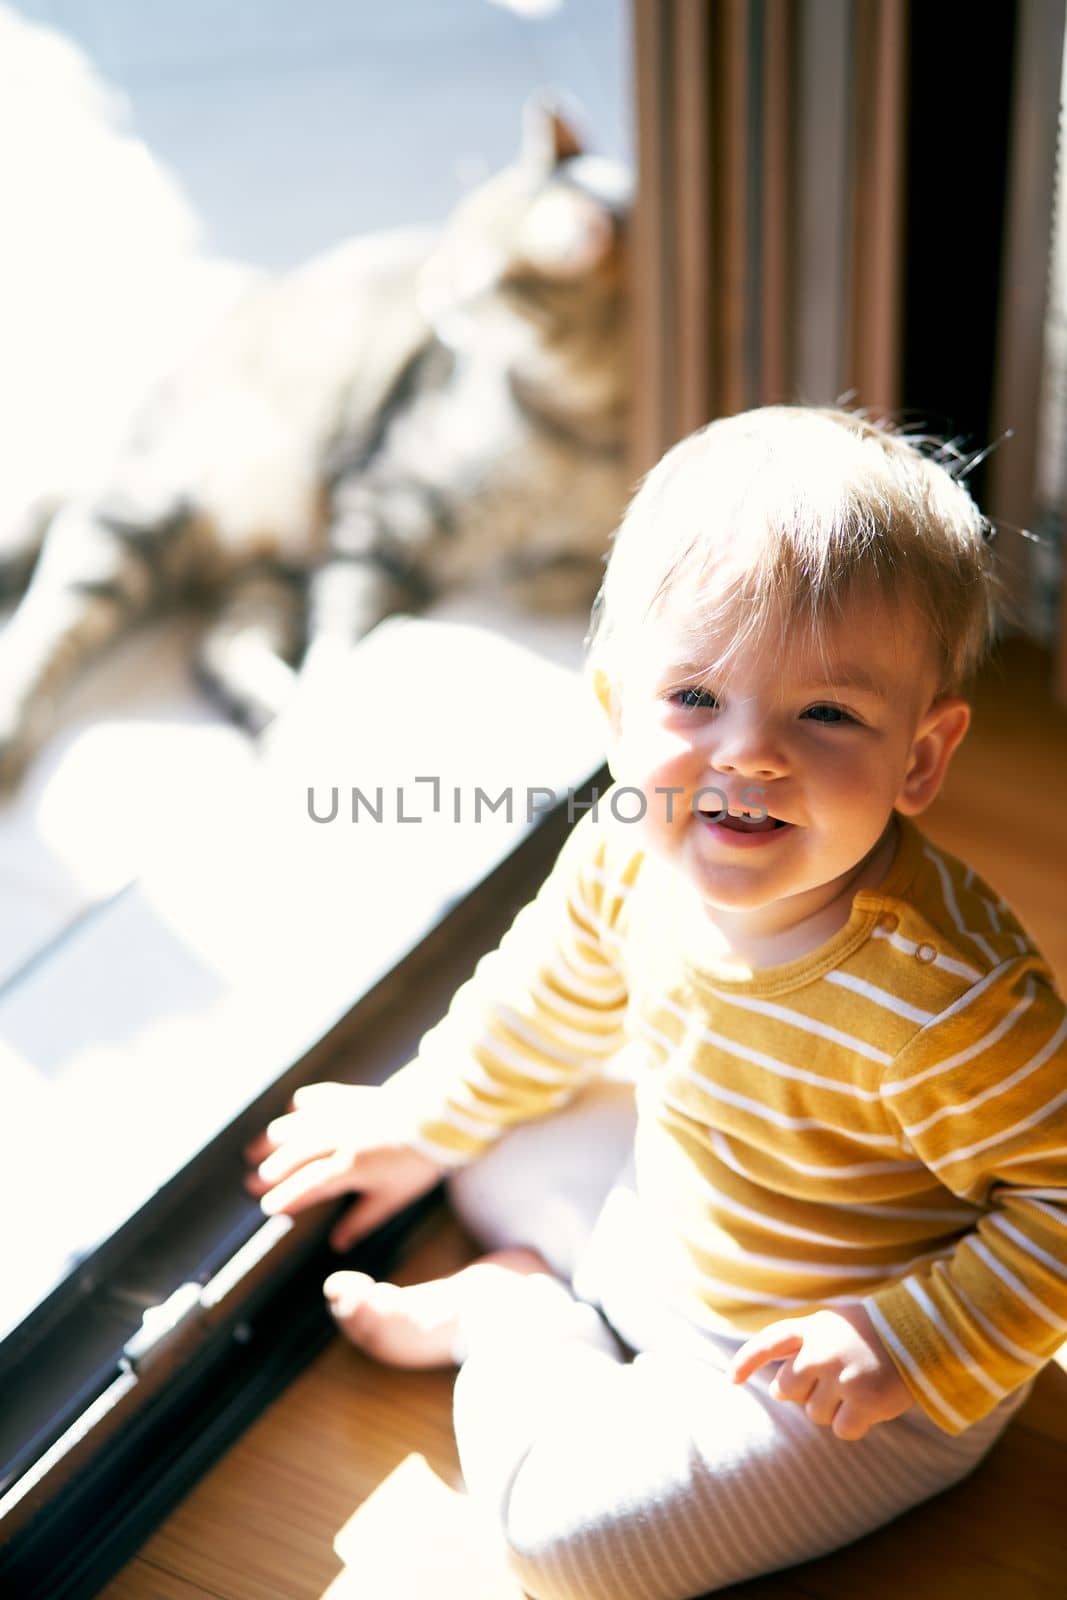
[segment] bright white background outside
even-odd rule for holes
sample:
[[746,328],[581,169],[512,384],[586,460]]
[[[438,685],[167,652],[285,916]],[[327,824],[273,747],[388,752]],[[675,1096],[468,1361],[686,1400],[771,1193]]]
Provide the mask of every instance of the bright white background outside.
[[[629,157],[626,0],[494,4],[491,0],[396,0],[387,8],[336,0],[160,0],[24,0],[0,5],[0,352],[0,517],[12,514],[29,494],[91,484],[144,388],[200,336],[258,273],[292,265],[358,231],[443,218],[465,190],[514,155],[523,100],[546,85],[573,94],[598,151]],[[193,1060],[195,1011],[223,1004],[235,952],[195,950],[189,915],[205,941],[210,920],[188,906],[168,869],[219,796],[235,806],[253,769],[250,745],[191,685],[187,670],[192,625],[179,621],[148,629],[84,676],[53,739],[14,800],[0,802],[0,1169],[6,1173],[4,1207],[37,1208],[21,1267],[5,1261],[9,1299],[1,1326],[114,1216],[136,1175],[135,1136],[119,1161],[124,1125],[153,1100],[149,1083],[127,1098],[122,1087],[153,1063],[188,1061],[188,1096],[167,1101],[166,1134],[179,1154],[182,1106],[195,1118],[195,1082],[213,1066]],[[86,927],[126,886],[143,880],[145,900],[172,940],[174,1011],[167,1019],[137,1017],[138,964],[159,981],[158,958],[123,942],[117,917],[112,963],[128,962],[130,1006],[124,1028],[115,1027],[115,996],[102,984],[98,1028],[88,1028],[97,980],[77,952]],[[544,628],[532,636],[535,651],[574,665],[580,628]],[[93,1193],[72,1207],[67,1164],[93,1170]],[[576,778],[583,763],[571,748],[564,766]],[[31,1153],[38,1140],[50,1142],[47,1161]],[[562,682],[549,670],[549,701]],[[62,964],[63,984],[44,982]],[[68,1001],[80,1022],[64,1024]]]

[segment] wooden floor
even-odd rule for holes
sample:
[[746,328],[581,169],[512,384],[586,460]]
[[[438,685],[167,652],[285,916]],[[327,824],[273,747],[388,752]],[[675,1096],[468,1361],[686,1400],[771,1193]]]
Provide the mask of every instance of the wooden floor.
[[[104,1592],[106,1600],[424,1600],[519,1600],[521,1594],[464,1496],[450,1426],[451,1374],[403,1374],[378,1367],[336,1341],[229,1452]],[[1031,1400],[983,1465],[966,1483],[835,1556],[730,1591],[749,1600],[1061,1600],[1067,1595],[1067,1347],[1041,1375]],[[1046,951],[1063,984],[1067,979],[1067,717],[1047,697],[1047,663],[1023,646],[1012,646],[981,686],[974,730],[959,756],[946,794],[926,820],[931,834],[993,880]],[[414,1279],[453,1270],[470,1248],[450,1224],[433,1226],[416,1244],[404,1275]]]

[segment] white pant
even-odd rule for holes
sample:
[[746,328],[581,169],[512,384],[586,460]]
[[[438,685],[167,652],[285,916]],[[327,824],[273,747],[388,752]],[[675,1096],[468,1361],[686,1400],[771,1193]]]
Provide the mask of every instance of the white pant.
[[449,1179],[450,1201],[467,1229],[488,1248],[524,1243],[540,1251],[581,1300],[599,1307],[636,1355],[631,1361],[597,1316],[562,1287],[537,1279],[521,1318],[491,1337],[473,1337],[455,1389],[455,1432],[467,1485],[504,1533],[518,1578],[536,1600],[681,1600],[837,1549],[959,1480],[977,1464],[1029,1393],[1028,1384],[957,1438],[945,1434],[917,1408],[849,1443],[810,1421],[802,1407],[777,1401],[767,1392],[773,1368],[736,1387],[725,1373],[731,1356],[748,1335],[708,1334],[687,1323],[656,1296],[656,1241],[647,1234],[633,1191],[634,1098],[629,1084],[606,1081],[585,1092],[562,1113],[511,1130],[484,1158]]

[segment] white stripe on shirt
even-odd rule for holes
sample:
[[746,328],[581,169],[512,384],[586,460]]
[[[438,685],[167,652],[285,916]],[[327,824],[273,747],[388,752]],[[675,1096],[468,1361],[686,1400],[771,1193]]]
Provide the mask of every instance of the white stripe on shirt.
[[749,1303],[787,1308],[802,1308],[812,1311],[834,1304],[855,1302],[855,1291],[833,1296],[819,1296],[808,1298],[773,1294],[744,1287],[739,1284],[722,1281],[694,1267],[694,1274],[698,1281],[718,1296]]
[[934,1021],[935,1014],[912,1005],[893,994],[853,974],[834,969],[825,974],[826,981],[848,989],[862,996],[877,1005],[911,1021],[924,1024]]
[[1021,1364],[1035,1370],[1042,1368],[1046,1363],[1047,1357],[1039,1357],[1017,1345],[984,1314],[968,1297],[958,1283],[953,1283],[952,1291],[967,1316],[981,1327],[991,1341],[999,1345],[1004,1351]]
[[989,1032],[969,1046],[907,1078],[884,1086],[882,1093],[885,1098],[896,1096],[973,1058],[1000,1040],[1032,1002],[1036,992],[1036,986],[1028,978],[1023,996],[1006,1016]]
[[976,1234],[967,1237],[964,1243],[1011,1292],[1047,1324],[1058,1331],[1067,1332],[1067,1320],[1063,1319],[1036,1296],[1001,1262]]
[[939,1025],[967,1009],[977,1000],[1006,972],[1018,965],[1018,957],[1012,957],[1006,959],[982,978],[980,982],[967,990],[952,1003],[936,1014],[935,1020]]
[[[765,1069],[776,1076],[807,1083],[815,1087],[842,1094],[869,1103],[877,1102],[881,1097],[879,1089],[863,1090],[851,1082],[833,1079],[793,1066],[763,1052],[744,1045],[711,1029],[687,1027],[687,1034],[726,1053]],[[689,1024],[689,1015],[683,1007],[666,995],[662,1001],[663,1007],[685,1024]]]
[[918,1386],[936,1408],[962,1431],[967,1425],[967,1420],[954,1410],[929,1380],[890,1327],[884,1316],[871,1298],[863,1302],[882,1341],[910,1375],[914,1384]]
[[588,1059],[613,1054],[620,1044],[616,1029],[609,1035],[594,1033],[584,1035],[561,1024],[551,1026],[551,1038],[546,1038],[542,1029],[529,1019],[505,1005],[501,1005],[494,1020],[504,1029],[536,1050],[555,1060],[576,1065]]
[[725,1260],[742,1259],[757,1266],[791,1273],[797,1276],[863,1278],[889,1280],[911,1271],[925,1263],[945,1258],[945,1250],[941,1248],[925,1251],[904,1262],[846,1265],[804,1261],[753,1252],[724,1236],[734,1248],[725,1249],[716,1244],[704,1243],[691,1230],[681,1230],[681,1238],[694,1248],[707,1255]]
[[[483,1032],[474,1042],[474,1051],[481,1050],[490,1056],[496,1064],[509,1069],[536,1082],[555,1085],[574,1084],[579,1080],[573,1066],[569,1065],[556,1069],[549,1067],[538,1061],[531,1061],[516,1050]],[[485,1066],[478,1062],[473,1052],[469,1070],[486,1071]],[[508,1085],[497,1084],[497,1089],[506,1095],[508,1091]]]
[[[868,1042],[832,1026],[773,1002],[752,997],[712,989],[714,998],[742,1009],[777,1018],[800,1030],[837,1043],[879,1064],[888,1065],[894,1060],[891,1054]],[[811,1074],[811,1081],[826,1082],[826,1080],[817,1080]],[[828,1087],[836,1086],[827,1082]]]
[[[1006,1142],[1018,1134],[1033,1128],[1067,1102],[1067,1089],[1050,1101],[1046,1102],[1031,1115],[1010,1126],[959,1150],[952,1151],[937,1159],[930,1158],[926,1163],[931,1171],[937,1171],[960,1162],[998,1144]],[[1067,1014],[1045,1048],[1046,1055],[1051,1055],[1067,1035]],[[1046,1153],[1039,1153],[1036,1159],[1046,1159]],[[1035,1159],[1035,1152],[1030,1152],[1028,1159]]]
[[578,1023],[577,1032],[583,1035],[587,1032],[604,1031],[607,1027],[617,1032],[621,1016],[619,1008],[606,1007],[602,1010],[597,1006],[583,1005],[562,995],[543,982],[534,980],[530,985],[530,996],[549,1013],[549,1026],[566,1027],[556,1019],[562,1017]]
[[[931,965],[974,982],[979,981],[983,975],[981,971],[942,953],[938,952]],[[872,931],[872,938],[885,940],[903,954],[914,956],[919,947],[918,943],[877,924]]]
[[[791,1160],[777,1153],[771,1158],[794,1171],[810,1176],[839,1179],[880,1174],[891,1172],[904,1172],[923,1169],[923,1162],[889,1161],[857,1163],[845,1166],[816,1166]],[[732,1154],[723,1135],[716,1131],[712,1131],[712,1146],[724,1165],[754,1185],[760,1185],[763,1181],[753,1177],[740,1165]]]
[[965,1114],[1013,1088],[1047,1062],[1048,1054],[1046,1050],[1033,1057],[1005,1078],[999,1080],[983,1091],[966,1101],[941,1107],[921,1123],[913,1125],[905,1125],[904,1131],[908,1137],[913,1139],[945,1118]]
[[1057,1277],[1067,1280],[1067,1261],[1056,1257],[1038,1245],[1003,1216],[998,1214],[988,1220],[987,1226],[1010,1237],[1023,1252],[1039,1261]]
[[996,965],[998,961],[998,954],[983,936],[965,926],[956,900],[947,866],[942,857],[927,845],[924,849],[924,855],[934,865],[939,877],[946,906],[959,932],[977,946],[992,964]]
[[[891,1148],[899,1148],[899,1140],[895,1134],[862,1133],[830,1124],[823,1117],[796,1117],[774,1110],[763,1102],[730,1090],[686,1065],[680,1063],[672,1069],[712,1098],[733,1106],[777,1127],[796,1131],[814,1129],[839,1137],[853,1143],[887,1145]],[[675,1109],[691,1116],[691,1109],[675,1104]]]
[[846,1249],[870,1249],[870,1241],[852,1242],[787,1223],[767,1212],[759,1212],[726,1195],[697,1170],[693,1169],[686,1175],[699,1190],[702,1198],[710,1197],[715,1210],[761,1226],[764,1231],[820,1245]]
[[[579,970],[577,964],[573,964],[571,955],[563,956],[553,952],[551,958],[544,961],[543,970],[587,1002],[603,1007],[606,1012],[625,1001],[627,994],[626,984],[610,966],[597,967],[590,971]],[[589,979],[602,979],[610,976],[615,980],[610,983],[583,980]],[[564,1004],[561,998],[557,1003]]]
[[[574,940],[562,949],[562,957],[567,971],[581,977],[587,977],[595,980],[610,975],[616,975],[617,969],[607,955],[582,930],[578,930],[574,936]],[[593,951],[595,959],[590,959],[581,953],[579,946]]]
[[[1058,1228],[1067,1231],[1067,1216],[1064,1212],[1064,1204],[1067,1200],[1067,1190],[1059,1189],[1025,1188],[1014,1188],[1011,1194],[1012,1203],[1022,1202],[1030,1206]],[[1049,1205],[1042,1203],[1046,1199],[1058,1201],[1059,1205]]]
[[1009,1392],[991,1378],[971,1355],[944,1319],[939,1309],[918,1280],[908,1277],[902,1285],[921,1308],[929,1320],[936,1328],[959,1362],[977,1382],[998,1400],[1004,1398]]

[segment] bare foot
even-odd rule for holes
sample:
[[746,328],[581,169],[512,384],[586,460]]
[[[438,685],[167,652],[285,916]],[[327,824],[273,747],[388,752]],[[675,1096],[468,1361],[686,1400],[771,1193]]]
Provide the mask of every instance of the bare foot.
[[519,1247],[492,1252],[449,1276],[408,1286],[376,1281],[363,1272],[341,1271],[330,1274],[323,1286],[330,1310],[345,1336],[368,1354],[389,1365],[411,1368],[446,1367],[456,1365],[455,1346],[462,1315],[512,1291],[516,1276],[552,1273],[542,1257],[531,1249]]

